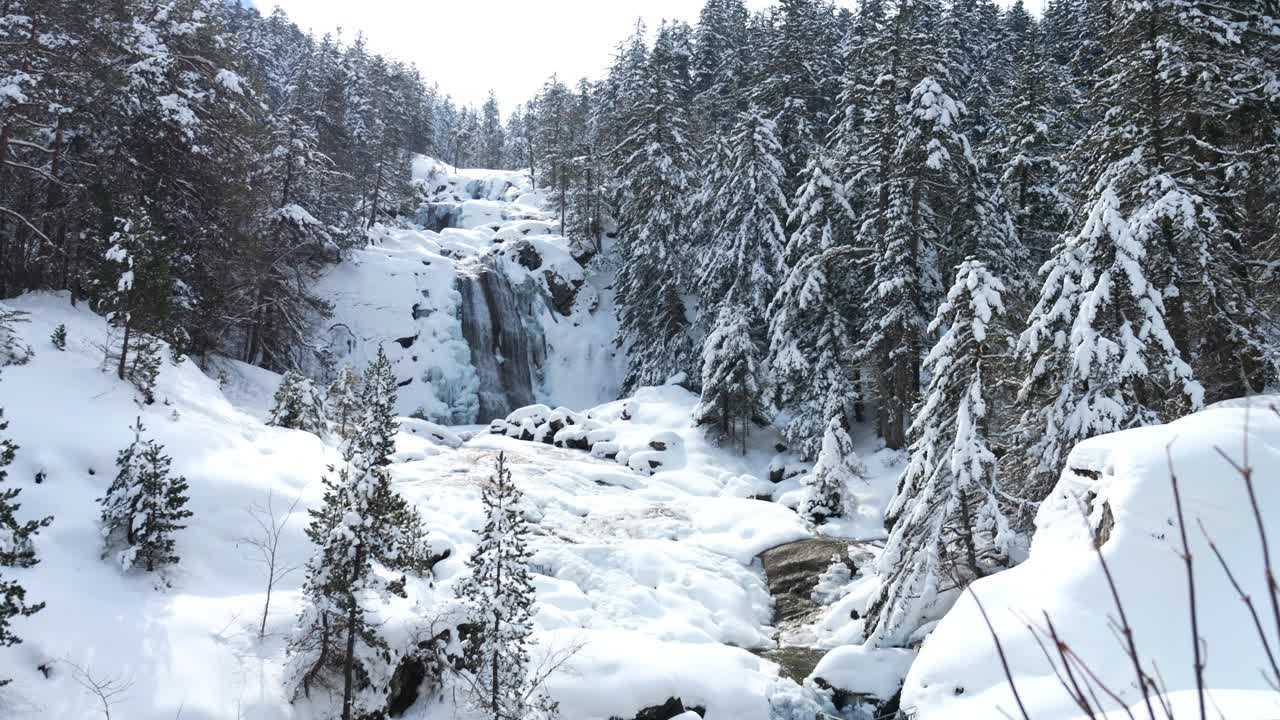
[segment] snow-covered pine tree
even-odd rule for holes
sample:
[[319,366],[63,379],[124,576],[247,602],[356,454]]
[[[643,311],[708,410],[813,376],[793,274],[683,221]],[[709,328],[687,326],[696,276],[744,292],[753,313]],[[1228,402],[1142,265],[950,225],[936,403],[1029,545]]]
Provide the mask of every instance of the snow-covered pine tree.
[[[319,150],[319,136],[305,116],[308,86],[294,90],[276,116],[261,148],[253,183],[259,197],[263,198],[254,218],[254,232],[242,248],[254,310],[245,336],[241,359],[279,372],[296,366],[298,349],[306,346],[304,317],[324,317],[330,307],[310,290],[316,273],[325,261],[336,256],[342,229],[328,226],[311,211],[320,209],[328,178],[334,174],[332,159]],[[304,66],[301,81],[311,82],[310,68]]]
[[758,358],[759,348],[752,336],[751,316],[744,308],[727,304],[722,306],[714,327],[704,344],[701,398],[693,413],[695,424],[707,427],[716,442],[727,445],[738,444],[745,456],[750,427],[753,422],[762,422],[765,416],[762,369]]
[[529,532],[521,505],[523,496],[513,479],[504,454],[499,454],[491,481],[481,490],[486,519],[479,541],[468,562],[470,573],[459,582],[457,593],[468,605],[478,629],[470,640],[466,653],[473,676],[471,698],[473,706],[491,720],[519,720],[554,716],[555,706],[534,684],[529,671],[529,647],[532,643],[532,612],[535,595],[530,569],[531,552],[527,545]]
[[865,475],[865,468],[855,451],[843,417],[837,416],[830,419],[823,434],[820,452],[812,471],[801,479],[801,483],[807,492],[798,509],[799,514],[807,521],[815,525],[820,525],[830,518],[845,516],[854,508],[849,507],[848,486]]
[[867,606],[865,630],[867,642],[879,646],[906,646],[919,626],[944,614],[959,591],[975,579],[1006,566],[1013,536],[999,500],[998,464],[989,436],[992,359],[1005,352],[1009,344],[1002,299],[1003,285],[979,262],[969,259],[958,268],[956,280],[928,330],[944,332],[924,361],[931,382],[910,429],[910,461],[885,515],[890,537],[876,567],[884,582]]
[[174,243],[155,229],[149,211],[138,205],[127,219],[116,218],[117,229],[109,239],[110,247],[103,256],[102,277],[97,309],[104,314],[120,334],[118,354],[114,359],[117,376],[123,381],[131,375],[130,352],[140,346],[134,335],[144,333],[164,335],[168,329],[176,295],[173,277]]
[[193,514],[186,509],[188,485],[184,477],[171,475],[171,458],[164,454],[162,445],[153,440],[144,440],[142,434],[145,430],[139,418],[134,428],[135,438],[117,456],[118,475],[100,500],[102,532],[108,552],[116,551],[115,558],[123,570],[139,567],[151,572],[165,565],[178,563],[180,559],[176,552],[174,533],[186,527],[182,522]]
[[26,312],[13,310],[0,305],[0,367],[25,364],[34,354],[30,346],[20,340],[16,330],[15,325],[29,322]]
[[616,283],[619,325],[617,342],[628,350],[628,369],[624,382],[624,393],[641,386],[660,384],[677,373],[690,371],[695,356],[681,287],[689,280],[686,268],[690,254],[686,238],[693,225],[688,206],[696,187],[686,100],[689,90],[687,68],[676,54],[676,36],[671,26],[663,25],[639,72],[641,85],[632,89],[634,105],[627,109],[626,135],[617,151],[623,154],[619,171],[626,182],[620,194],[618,244],[621,261]]
[[267,424],[273,426],[301,430],[315,434],[323,433],[326,426],[326,412],[323,400],[310,380],[295,371],[289,371],[284,376],[273,398],[273,406],[270,411]]
[[65,324],[60,324],[56,326],[50,337],[51,343],[58,351],[66,351],[67,331]]
[[336,426],[338,437],[345,441],[349,441],[360,426],[359,405],[362,388],[362,378],[349,366],[344,366],[339,372],[337,377],[328,387],[326,397],[326,414]]
[[404,577],[388,579],[376,569],[398,570],[400,528],[397,521],[406,510],[404,502],[391,488],[387,468],[376,465],[361,467],[350,462],[335,473],[332,468],[324,480],[325,489],[323,506],[310,512],[311,520],[306,533],[316,549],[306,565],[307,577],[302,591],[307,601],[289,644],[289,685],[293,693],[310,697],[313,686],[342,691],[342,719],[377,717],[385,709],[387,689],[392,675],[392,649],[369,617],[368,605],[380,603],[390,596],[405,596]]
[[387,358],[381,350],[366,371],[344,467],[326,476],[323,506],[310,512],[311,520],[306,533],[316,549],[308,565],[304,593],[308,601],[289,646],[292,692],[310,696],[312,685],[343,690],[343,720],[376,716],[384,709],[393,669],[392,657],[399,651],[391,648],[369,619],[367,605],[385,600],[389,595],[405,596],[405,577],[389,578],[377,568],[393,572],[422,572],[419,541],[425,535],[420,515],[392,488],[387,456],[394,450],[396,384]]
[[858,262],[850,240],[854,215],[843,183],[837,178],[835,164],[823,150],[813,154],[790,220],[795,229],[786,250],[788,272],[769,308],[769,366],[772,372],[771,402],[790,418],[783,432],[791,448],[808,458],[815,458],[822,446],[823,427],[833,418],[854,418],[858,396],[858,368],[854,365],[858,303]]
[[497,97],[491,89],[482,109],[479,143],[482,150],[481,160],[484,167],[489,168],[501,168],[504,153],[505,137]]
[[702,9],[695,31],[694,53],[690,60],[692,87],[699,118],[710,138],[728,131],[744,107],[744,98],[748,84],[747,9],[743,0],[707,0]]
[[1039,24],[1031,23],[1014,47],[1014,75],[1010,92],[997,109],[1000,120],[993,160],[999,164],[999,186],[1010,207],[1018,244],[1027,254],[1029,267],[1038,268],[1048,259],[1067,221],[1071,205],[1061,186],[1068,169],[1062,159],[1071,137],[1056,96],[1067,92],[1067,81],[1061,67],[1054,64],[1045,49],[1044,35]]
[[775,125],[758,110],[740,114],[730,145],[733,160],[714,201],[724,210],[722,220],[709,247],[703,250],[699,284],[708,321],[718,322],[719,315],[711,315],[720,305],[732,305],[746,314],[748,322],[757,327],[763,325],[769,304],[775,294],[787,240],[784,225],[788,212],[788,202],[784,192],[785,177],[781,158],[782,150],[775,133]]
[[[17,500],[20,489],[3,487],[8,476],[6,468],[14,459],[18,448],[11,440],[0,435],[0,539],[0,570],[7,567],[30,568],[38,562],[31,539],[43,528],[51,524],[53,517],[47,517],[39,520],[21,521],[16,516],[21,507]],[[27,603],[25,589],[18,581],[5,579],[0,571],[0,647],[12,646],[22,641],[11,628],[12,619],[33,615],[44,607],[44,603]],[[0,407],[0,434],[9,427]],[[0,679],[0,687],[8,683],[8,679]]]
[[395,436],[398,431],[396,410],[398,384],[390,362],[381,345],[374,360],[365,369],[361,391],[358,416],[360,424],[352,443],[352,451],[357,455],[356,464],[363,466],[385,466],[391,463],[390,456],[395,453]]
[[811,154],[822,144],[835,93],[834,82],[838,76],[837,57],[828,50],[839,45],[840,37],[832,18],[832,5],[822,0],[781,0],[764,19],[768,24],[762,36],[762,45],[753,52],[751,103],[755,111],[772,121],[771,129],[778,142],[778,159],[781,163],[786,197],[792,197],[797,190]]
[[1026,451],[1021,458],[1029,484],[1020,494],[1033,501],[1043,498],[1056,480],[1067,452],[1077,441],[1098,434],[1170,420],[1209,401],[1258,391],[1275,372],[1275,345],[1258,324],[1266,314],[1256,304],[1256,288],[1242,268],[1250,264],[1253,250],[1240,237],[1245,200],[1229,179],[1251,175],[1239,133],[1232,132],[1233,114],[1249,103],[1255,89],[1244,77],[1259,77],[1232,27],[1248,14],[1227,4],[1195,3],[1195,12],[1172,0],[1115,3],[1100,30],[1099,78],[1090,92],[1088,114],[1098,118],[1074,150],[1074,164],[1082,173],[1077,192],[1085,201],[1070,232],[1048,267],[1044,289],[1020,343],[1028,372],[1021,394],[1027,408],[1023,422]]

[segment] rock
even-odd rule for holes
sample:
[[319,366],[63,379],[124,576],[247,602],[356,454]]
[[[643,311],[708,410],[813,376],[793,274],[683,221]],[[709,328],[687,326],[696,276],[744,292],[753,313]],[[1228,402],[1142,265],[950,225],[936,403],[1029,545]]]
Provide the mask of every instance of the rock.
[[775,601],[774,623],[803,619],[817,608],[810,595],[817,584],[818,576],[829,567],[833,555],[844,557],[848,555],[848,543],[827,538],[812,538],[782,545],[765,551],[759,555],[763,565],[769,590]]
[[591,444],[591,453],[593,457],[612,460],[616,459],[620,450],[619,444],[611,441],[601,441]]
[[584,281],[579,278],[569,282],[552,270],[545,270],[544,275],[544,280],[551,297],[551,306],[561,315],[567,317],[571,315],[574,304],[577,298],[577,294]]
[[531,242],[523,241],[519,241],[513,245],[514,250],[517,262],[522,266],[530,270],[536,270],[542,266],[543,260],[541,255]]
[[[651,706],[643,709],[636,714],[633,720],[687,720],[690,713],[697,718],[705,717],[706,709],[700,706],[686,707],[680,698],[672,697],[660,705]],[[615,716],[609,720],[623,720],[625,719]]]
[[811,675],[826,651],[820,648],[802,647],[796,646],[760,651],[757,654],[779,665],[780,675],[801,683]]
[[873,717],[883,717],[888,705],[895,704],[905,678],[916,655],[915,651],[899,648],[877,648],[858,645],[848,645],[835,648],[825,654],[804,683],[831,693],[832,704],[841,710],[855,704]]

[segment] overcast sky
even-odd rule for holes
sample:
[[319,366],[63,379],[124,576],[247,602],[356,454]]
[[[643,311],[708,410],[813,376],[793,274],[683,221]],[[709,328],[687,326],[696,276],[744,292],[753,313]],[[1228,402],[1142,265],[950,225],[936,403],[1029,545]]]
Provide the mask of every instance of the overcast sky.
[[[563,80],[571,83],[584,76],[597,78],[612,58],[616,45],[630,34],[637,18],[643,18],[651,28],[665,18],[695,22],[704,0],[252,0],[264,14],[280,5],[299,26],[321,34],[341,27],[348,38],[363,29],[373,51],[387,56],[416,63],[426,77],[462,103],[482,104],[490,88],[497,93],[504,115],[509,108],[532,97],[551,74],[558,72]],[[746,0],[755,10],[770,5],[773,0]],[[1042,0],[1025,0],[1034,11]],[[850,8],[856,0],[837,0]]]

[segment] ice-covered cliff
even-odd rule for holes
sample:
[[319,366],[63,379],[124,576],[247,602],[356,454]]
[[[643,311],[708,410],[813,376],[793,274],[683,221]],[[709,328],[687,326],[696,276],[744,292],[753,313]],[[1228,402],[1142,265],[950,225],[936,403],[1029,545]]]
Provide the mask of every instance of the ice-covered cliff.
[[585,407],[616,397],[623,361],[611,342],[615,331],[609,270],[593,266],[589,272],[578,260],[586,260],[557,229],[554,218],[524,172],[454,169],[427,158],[416,160],[413,175],[424,199],[411,225],[375,228],[370,244],[327,272],[319,285],[319,294],[333,305],[333,314],[317,327],[318,359],[312,374],[323,375],[346,365],[361,368],[382,346],[393,361],[401,386],[399,411],[450,424],[482,423],[530,403],[551,401]]

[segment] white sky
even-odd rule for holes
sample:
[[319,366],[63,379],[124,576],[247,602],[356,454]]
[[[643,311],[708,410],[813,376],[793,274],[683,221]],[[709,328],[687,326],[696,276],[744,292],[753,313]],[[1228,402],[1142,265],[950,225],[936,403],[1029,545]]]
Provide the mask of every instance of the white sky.
[[[348,39],[363,29],[372,51],[417,65],[427,79],[461,102],[479,105],[493,88],[505,113],[513,106],[531,98],[551,74],[558,72],[562,80],[571,83],[583,76],[595,78],[607,67],[619,42],[630,36],[637,18],[643,18],[651,29],[665,18],[695,22],[704,0],[252,0],[264,14],[278,4],[298,26],[320,34],[341,27]],[[752,10],[768,6],[773,0],[746,0]],[[1042,0],[1024,0],[1034,12]],[[837,0],[840,4],[852,7],[856,0]]]

